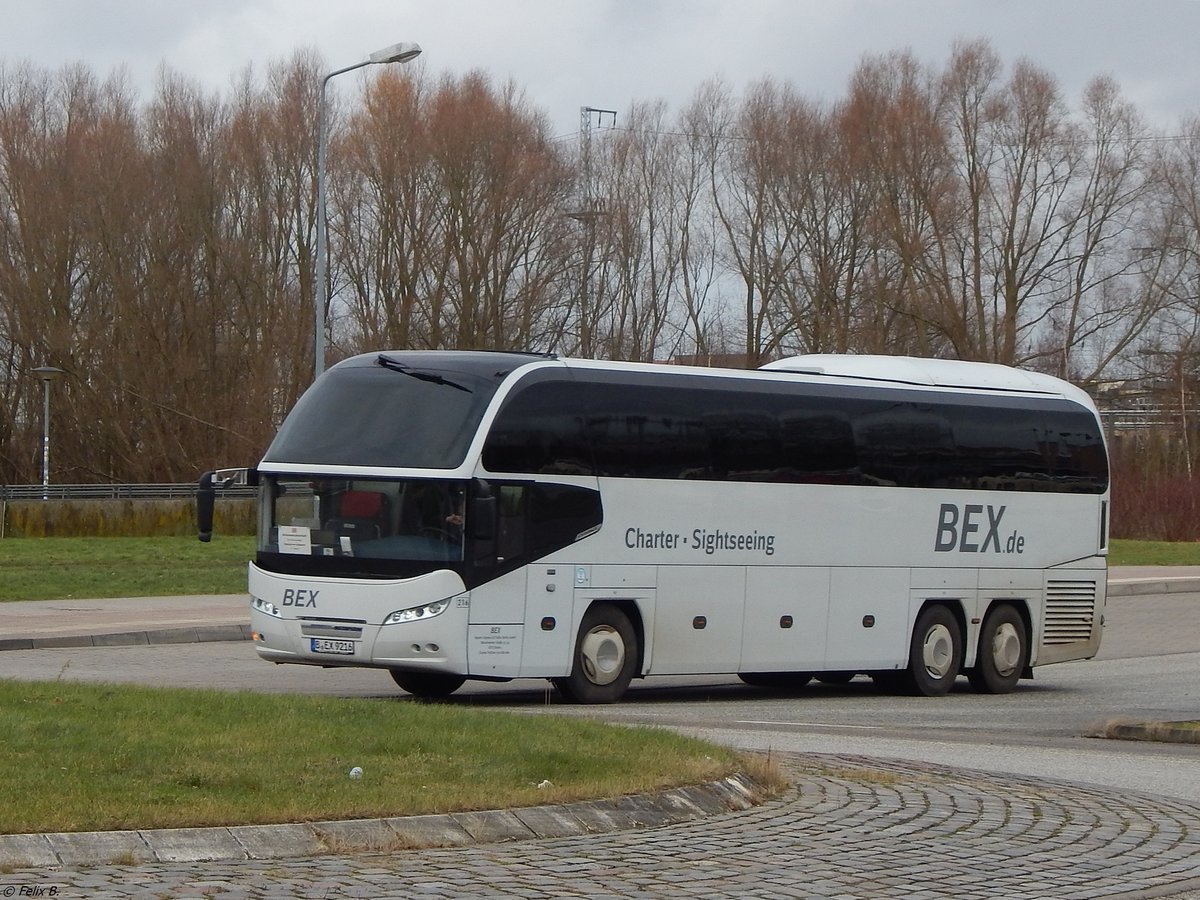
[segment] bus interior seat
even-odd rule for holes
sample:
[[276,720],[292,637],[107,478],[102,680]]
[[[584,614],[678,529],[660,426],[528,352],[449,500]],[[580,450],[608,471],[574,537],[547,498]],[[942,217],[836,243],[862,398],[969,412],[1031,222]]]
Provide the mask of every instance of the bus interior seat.
[[413,489],[410,487],[404,491],[401,499],[397,527],[397,533],[411,535],[416,534],[421,530],[422,512],[419,499],[415,494]]
[[329,520],[329,527],[338,534],[368,539],[378,538],[389,523],[389,512],[388,497],[384,493],[372,491],[346,490],[339,497],[337,514]]
[[433,486],[417,485],[408,487],[401,501],[397,531],[402,534],[418,534],[428,530],[442,528],[446,518],[451,512],[448,495]]

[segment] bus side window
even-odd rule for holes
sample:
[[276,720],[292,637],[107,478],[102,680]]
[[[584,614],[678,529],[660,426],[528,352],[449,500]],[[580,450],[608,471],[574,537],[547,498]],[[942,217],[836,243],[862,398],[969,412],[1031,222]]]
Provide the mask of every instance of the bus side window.
[[496,557],[508,566],[532,561],[571,544],[581,535],[598,527],[602,520],[600,496],[597,491],[576,486],[541,483],[491,483],[497,502]]
[[499,486],[498,493],[498,517],[496,541],[496,553],[499,558],[507,560],[523,558],[525,554],[526,507],[527,493],[526,485],[509,485]]

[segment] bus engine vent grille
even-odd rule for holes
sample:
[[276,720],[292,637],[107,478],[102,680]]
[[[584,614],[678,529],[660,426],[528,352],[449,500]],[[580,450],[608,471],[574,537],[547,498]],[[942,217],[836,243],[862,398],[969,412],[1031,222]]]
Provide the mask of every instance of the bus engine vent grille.
[[1069,580],[1048,580],[1046,586],[1046,608],[1043,638],[1043,644],[1050,645],[1070,643],[1090,640],[1093,630],[1097,588],[1095,581]]

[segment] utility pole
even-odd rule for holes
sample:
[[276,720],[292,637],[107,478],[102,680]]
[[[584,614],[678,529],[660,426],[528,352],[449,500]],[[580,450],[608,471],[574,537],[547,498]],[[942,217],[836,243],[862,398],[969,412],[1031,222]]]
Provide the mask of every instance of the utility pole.
[[592,139],[593,121],[601,128],[607,119],[611,127],[615,127],[617,111],[581,106],[580,113],[581,164],[583,185],[583,194],[580,207],[568,214],[572,218],[582,223],[584,227],[584,262],[582,274],[579,317],[580,329],[580,355],[593,356],[596,349],[592,346],[591,308],[590,285],[595,247],[597,218],[604,212],[603,203],[596,198],[593,184],[592,169]]

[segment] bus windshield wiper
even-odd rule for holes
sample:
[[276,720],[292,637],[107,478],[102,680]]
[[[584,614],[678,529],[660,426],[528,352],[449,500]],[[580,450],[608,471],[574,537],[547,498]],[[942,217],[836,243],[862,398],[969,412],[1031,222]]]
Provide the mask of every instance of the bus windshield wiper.
[[415,370],[399,361],[389,357],[384,354],[380,354],[377,359],[378,364],[389,369],[414,378],[431,383],[448,386],[469,393],[473,392],[470,388],[436,374]]

